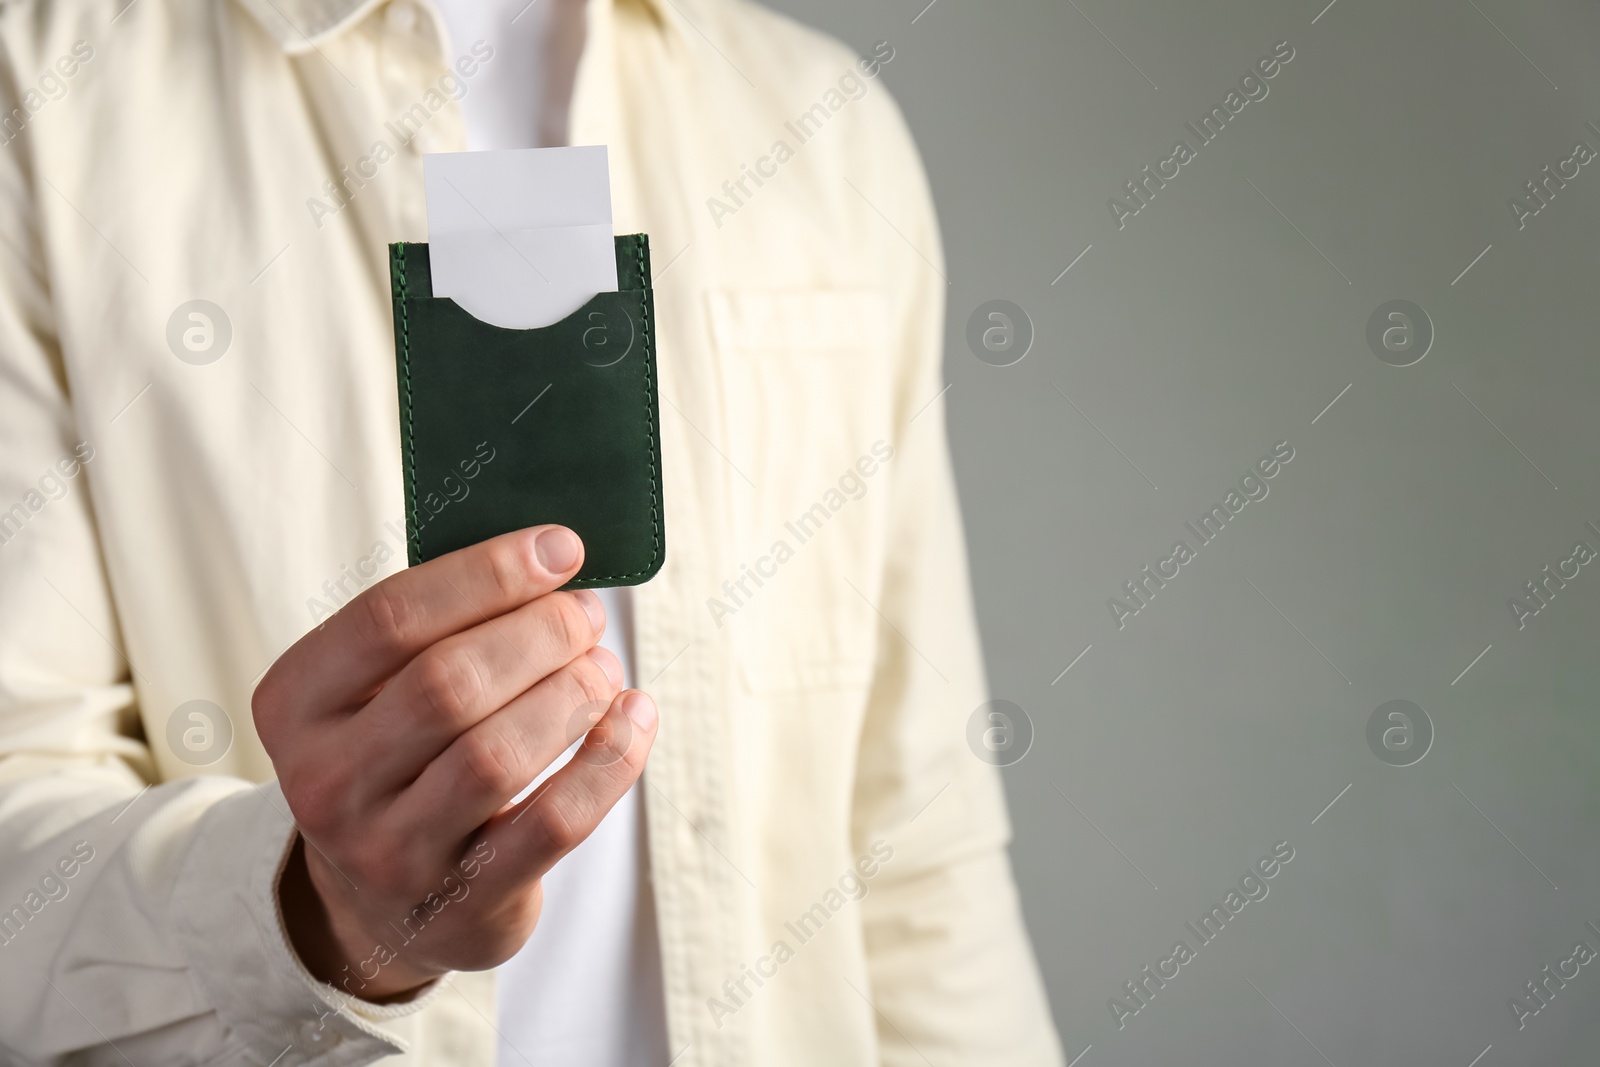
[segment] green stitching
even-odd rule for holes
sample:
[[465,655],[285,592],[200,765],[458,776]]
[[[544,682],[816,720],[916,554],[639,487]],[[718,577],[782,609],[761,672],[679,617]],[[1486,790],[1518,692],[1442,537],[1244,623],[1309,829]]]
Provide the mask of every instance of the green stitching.
[[656,505],[659,490],[656,481],[655,472],[659,462],[655,446],[657,431],[653,420],[654,398],[651,387],[650,365],[653,357],[649,309],[651,301],[651,285],[644,253],[646,239],[642,235],[633,241],[640,276],[641,296],[641,314],[644,345],[645,402],[647,421],[647,439],[650,445],[650,469],[653,553],[650,561],[643,570],[635,573],[642,574],[659,561],[662,554],[661,538],[662,518]]
[[404,461],[406,481],[409,487],[408,532],[415,546],[417,561],[421,560],[422,548],[420,524],[417,520],[416,476],[414,452],[414,407],[409,365],[408,283],[407,279],[405,246],[401,245],[395,251],[399,292],[402,363],[406,423],[404,429]]

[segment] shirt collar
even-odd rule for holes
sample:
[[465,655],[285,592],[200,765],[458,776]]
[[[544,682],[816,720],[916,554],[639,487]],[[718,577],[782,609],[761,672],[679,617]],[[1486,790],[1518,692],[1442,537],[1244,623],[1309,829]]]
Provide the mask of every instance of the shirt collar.
[[[239,0],[242,6],[255,17],[286,53],[299,54],[311,51],[359,21],[388,0]],[[670,10],[682,4],[698,8],[697,0],[589,0],[595,2],[633,3],[642,6],[655,24],[664,28],[675,27],[679,17],[689,17]]]

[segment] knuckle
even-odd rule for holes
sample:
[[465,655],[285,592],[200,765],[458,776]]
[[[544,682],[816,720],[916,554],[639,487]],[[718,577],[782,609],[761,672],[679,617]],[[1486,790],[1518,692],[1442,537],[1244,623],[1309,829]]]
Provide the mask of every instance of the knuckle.
[[603,791],[621,794],[642,772],[649,745],[638,743],[639,732],[625,715],[607,714],[587,734],[577,757],[598,776],[594,783]]
[[588,615],[576,597],[570,594],[564,594],[554,600],[553,609],[550,615],[550,626],[560,649],[572,656],[594,644],[593,628]]
[[470,715],[483,688],[467,654],[429,651],[413,661],[415,690],[425,709],[435,718],[450,724],[461,722]]
[[380,649],[404,650],[412,645],[420,631],[420,620],[415,605],[390,582],[383,582],[367,591],[359,598],[360,612],[355,621],[359,632],[366,642]]
[[604,712],[618,691],[602,667],[587,656],[580,656],[571,663],[569,674],[572,696],[581,706],[590,707],[599,712]]
[[649,747],[629,721],[624,727],[613,731],[608,740],[614,760],[613,767],[621,781],[630,783],[641,775],[644,769]]
[[539,825],[547,846],[554,851],[563,853],[569,851],[582,842],[587,835],[587,828],[579,812],[570,805],[554,797],[539,806]]
[[525,599],[533,576],[536,572],[531,556],[531,539],[521,538],[506,538],[485,547],[485,561],[494,589],[502,602],[513,602]]
[[461,761],[464,773],[486,794],[496,796],[513,794],[522,787],[530,776],[526,770],[526,754],[520,742],[511,736],[484,731],[462,739]]

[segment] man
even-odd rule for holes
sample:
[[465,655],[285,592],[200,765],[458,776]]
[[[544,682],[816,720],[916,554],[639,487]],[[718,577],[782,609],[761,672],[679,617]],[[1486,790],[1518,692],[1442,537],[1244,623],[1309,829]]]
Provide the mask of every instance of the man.
[[[1060,1061],[1004,857],[1008,828],[996,775],[966,749],[966,719],[985,697],[938,395],[944,283],[928,191],[902,121],[876,78],[893,45],[860,58],[759,8],[726,0],[592,0],[573,46],[553,9],[544,90],[564,105],[560,56],[572,57],[570,122],[538,123],[542,142],[609,145],[617,232],[650,234],[655,272],[668,561],[655,580],[611,601],[554,591],[581,563],[582,544],[554,526],[513,533],[406,572],[385,243],[426,238],[420,155],[472,146],[474,79],[499,77],[493,45],[449,40],[460,15],[410,0],[85,0],[8,5],[0,14],[5,142],[0,154],[0,745],[0,1043],[17,1063],[274,1064],[577,1062],[544,1033],[498,1038],[561,991],[590,1025],[660,1031],[615,1061],[696,1064],[1046,1064]],[[647,848],[619,877],[637,890],[614,923],[578,918],[577,902],[607,890],[603,873],[544,897],[624,811],[641,812]],[[506,413],[488,413],[473,492],[494,492],[493,440],[532,398],[509,398]],[[490,968],[507,960],[513,988],[494,993]],[[517,796],[553,762],[559,769],[527,800]],[[591,971],[584,947],[627,968]],[[583,750],[564,766],[559,754],[593,725]],[[620,985],[653,967],[658,985]]]

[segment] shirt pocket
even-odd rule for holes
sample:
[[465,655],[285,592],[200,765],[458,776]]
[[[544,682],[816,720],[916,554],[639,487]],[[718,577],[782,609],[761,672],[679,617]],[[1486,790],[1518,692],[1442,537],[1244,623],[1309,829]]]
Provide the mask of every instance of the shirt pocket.
[[728,628],[741,682],[754,693],[864,689],[870,681],[878,629],[876,610],[868,600],[882,565],[894,447],[890,427],[893,357],[888,338],[887,302],[881,293],[862,289],[725,290],[710,293],[710,324],[727,391],[725,421],[731,476],[733,555],[709,606],[719,628]]

